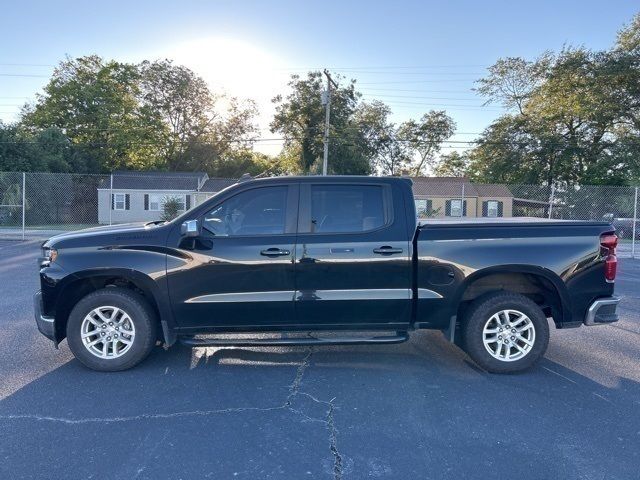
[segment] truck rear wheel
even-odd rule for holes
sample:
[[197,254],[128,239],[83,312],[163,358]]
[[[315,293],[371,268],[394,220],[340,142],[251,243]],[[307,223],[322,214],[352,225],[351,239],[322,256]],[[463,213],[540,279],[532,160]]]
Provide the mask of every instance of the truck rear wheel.
[[120,288],[106,288],[94,292],[81,299],[72,310],[67,325],[67,336],[69,347],[76,358],[87,367],[99,371],[118,371],[130,368],[142,361],[150,352],[155,344],[156,336],[156,320],[154,311],[143,297],[132,291]]
[[494,373],[507,373],[520,371],[530,367],[543,356],[548,346],[549,330],[547,319],[543,311],[535,302],[524,296],[516,293],[503,291],[484,296],[473,302],[467,311],[462,326],[463,348],[476,363],[488,371]]

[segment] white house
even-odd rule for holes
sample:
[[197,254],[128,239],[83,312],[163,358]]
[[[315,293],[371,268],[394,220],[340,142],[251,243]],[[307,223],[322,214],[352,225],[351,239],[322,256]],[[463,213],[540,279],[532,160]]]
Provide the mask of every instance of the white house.
[[182,206],[181,211],[187,210],[203,201],[217,192],[236,182],[236,179],[217,179],[209,178],[207,174],[202,172],[159,172],[155,171],[143,172],[117,171],[111,177],[104,180],[98,188],[98,221],[102,224],[138,222],[160,220],[162,215],[165,201],[170,198],[178,199]]

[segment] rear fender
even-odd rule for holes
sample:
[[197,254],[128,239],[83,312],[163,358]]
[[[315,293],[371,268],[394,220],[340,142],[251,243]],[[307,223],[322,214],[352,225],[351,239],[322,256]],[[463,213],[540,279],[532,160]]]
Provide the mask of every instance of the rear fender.
[[553,319],[558,323],[570,322],[572,317],[571,300],[566,286],[562,279],[553,271],[545,268],[529,265],[510,264],[490,267],[479,270],[471,274],[461,283],[456,291],[452,304],[458,306],[461,302],[465,292],[472,283],[484,277],[494,274],[505,273],[528,274],[541,277],[547,280],[553,285],[560,300],[562,319]]

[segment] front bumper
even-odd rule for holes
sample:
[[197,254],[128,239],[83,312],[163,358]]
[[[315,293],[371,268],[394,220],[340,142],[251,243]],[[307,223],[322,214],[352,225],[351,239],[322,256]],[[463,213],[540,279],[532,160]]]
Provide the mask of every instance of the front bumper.
[[618,316],[616,310],[617,306],[620,301],[620,297],[611,296],[595,300],[588,309],[584,319],[584,325],[589,326],[613,323],[618,321]]
[[55,319],[52,317],[43,316],[42,291],[37,291],[34,295],[33,299],[34,303],[34,314],[38,330],[46,337],[53,341],[57,345],[55,330]]

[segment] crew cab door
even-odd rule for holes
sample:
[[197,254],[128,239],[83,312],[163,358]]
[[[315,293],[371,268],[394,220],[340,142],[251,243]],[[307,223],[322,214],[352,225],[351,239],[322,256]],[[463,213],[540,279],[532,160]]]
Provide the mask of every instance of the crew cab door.
[[300,214],[296,250],[296,317],[300,325],[323,328],[339,327],[406,328],[410,320],[411,306],[411,243],[407,236],[403,197],[394,193],[393,184],[369,182],[355,183],[324,183],[318,179],[317,183],[300,183]]
[[201,230],[199,237],[178,239],[178,255],[168,256],[167,273],[169,290],[176,320],[180,327],[199,329],[206,327],[260,327],[293,323],[295,282],[294,275],[295,230],[297,218],[298,185],[247,186],[213,204],[198,220]]

